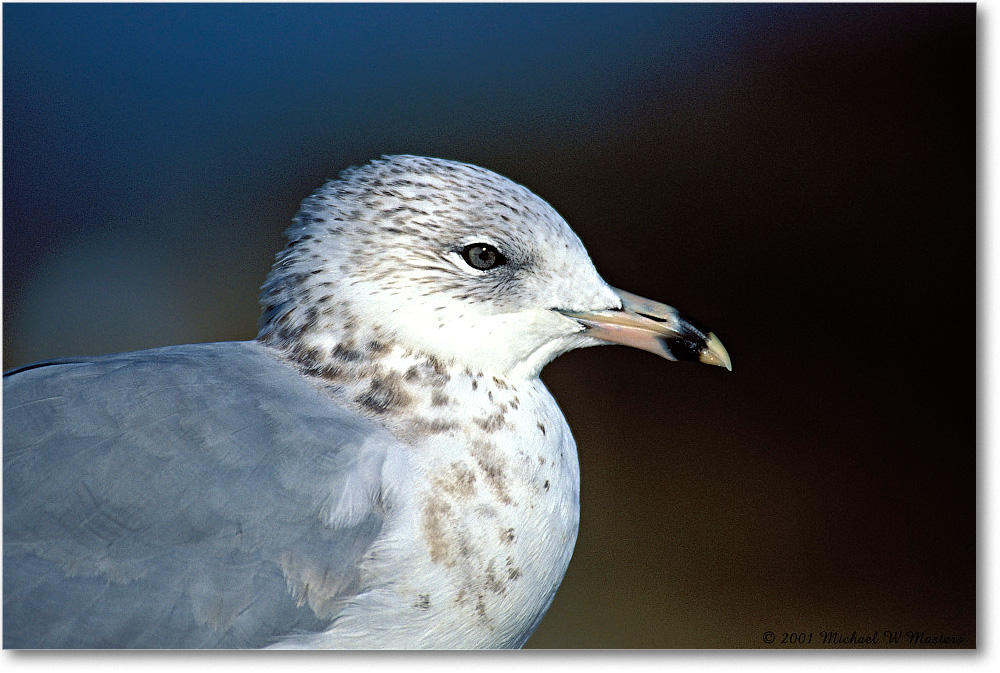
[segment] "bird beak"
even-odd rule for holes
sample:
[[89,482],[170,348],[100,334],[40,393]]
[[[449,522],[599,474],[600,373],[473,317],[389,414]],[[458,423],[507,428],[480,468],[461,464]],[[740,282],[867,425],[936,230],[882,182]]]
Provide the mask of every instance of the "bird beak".
[[559,312],[577,321],[587,329],[586,335],[607,342],[639,348],[675,361],[696,361],[732,369],[729,355],[719,339],[710,331],[675,308],[620,290],[612,288],[622,301],[622,308],[589,312],[575,312],[560,310]]

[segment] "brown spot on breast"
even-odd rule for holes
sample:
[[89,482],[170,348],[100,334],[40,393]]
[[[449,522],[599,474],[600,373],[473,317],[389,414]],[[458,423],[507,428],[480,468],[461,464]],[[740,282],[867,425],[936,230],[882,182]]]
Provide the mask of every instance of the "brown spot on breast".
[[494,492],[500,501],[504,504],[510,504],[512,500],[509,495],[506,488],[506,476],[502,467],[494,463],[490,463],[480,460],[478,463],[484,473],[488,485]]
[[438,359],[432,356],[425,356],[418,363],[409,367],[404,374],[406,380],[411,382],[418,381],[439,391],[444,388],[450,380],[450,376],[444,364]]
[[428,434],[436,434],[448,432],[456,429],[460,426],[456,422],[437,419],[418,418],[409,421],[406,427],[407,431],[415,438],[419,438]]
[[443,406],[448,404],[452,401],[448,396],[438,390],[433,390],[431,397],[431,406]]
[[484,573],[484,582],[486,589],[495,594],[504,594],[506,590],[505,582],[497,578],[495,567],[495,562],[491,558]]
[[429,548],[431,562],[442,564],[449,567],[455,564],[455,560],[452,556],[449,542],[446,536],[447,526],[447,520],[451,515],[451,505],[439,498],[430,498],[423,508],[421,524],[423,535]]
[[508,579],[512,581],[516,580],[522,576],[522,571],[518,568],[514,567],[514,560],[512,556],[508,556],[506,560],[506,565],[508,573]]
[[497,455],[492,445],[485,442],[475,442],[474,447],[474,454],[485,481],[487,485],[501,503],[509,505],[513,502],[507,490],[506,475],[503,457]]
[[465,464],[460,462],[453,462],[447,472],[434,480],[435,485],[456,498],[462,500],[470,498],[475,492],[476,473]]
[[511,527],[501,530],[500,538],[503,543],[507,544],[511,544],[515,541],[515,537],[514,528]]
[[505,419],[504,410],[502,409],[484,418],[476,418],[472,420],[485,432],[490,433],[509,426]]
[[420,610],[425,610],[425,611],[430,609],[430,596],[427,594],[422,594],[418,596],[418,600],[413,604],[413,607]]
[[416,438],[428,434],[438,434],[448,432],[456,429],[460,426],[456,422],[437,419],[430,420],[425,418],[418,418],[409,422],[407,428]]
[[539,422],[540,423],[537,423],[538,428],[539,428],[544,436],[546,433],[546,429],[545,425]]

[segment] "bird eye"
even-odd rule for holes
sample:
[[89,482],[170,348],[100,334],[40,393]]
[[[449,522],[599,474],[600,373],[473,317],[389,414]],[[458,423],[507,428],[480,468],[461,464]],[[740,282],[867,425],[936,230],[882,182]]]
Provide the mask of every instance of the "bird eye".
[[506,257],[502,254],[492,245],[483,243],[475,243],[466,246],[463,250],[463,257],[468,264],[474,268],[480,270],[488,270],[507,263]]

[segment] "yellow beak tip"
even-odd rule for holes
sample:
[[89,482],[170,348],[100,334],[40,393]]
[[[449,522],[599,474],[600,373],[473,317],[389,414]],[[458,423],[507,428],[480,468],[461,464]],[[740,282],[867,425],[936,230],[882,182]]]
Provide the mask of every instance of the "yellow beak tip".
[[705,348],[701,353],[699,359],[701,363],[717,366],[725,367],[728,371],[732,371],[732,368],[730,356],[721,342],[713,333],[709,333]]

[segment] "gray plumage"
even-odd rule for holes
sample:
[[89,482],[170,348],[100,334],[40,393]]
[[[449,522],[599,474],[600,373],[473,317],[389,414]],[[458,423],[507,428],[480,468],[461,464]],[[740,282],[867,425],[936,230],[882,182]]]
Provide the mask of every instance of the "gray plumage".
[[[323,629],[359,584],[357,563],[382,529],[383,513],[376,507],[337,525],[324,524],[345,490],[374,493],[385,446],[396,441],[373,422],[335,406],[265,346],[250,342],[181,346],[95,358],[58,360],[7,375],[17,381],[5,390],[4,539],[4,646],[8,648],[69,647],[162,647],[167,633],[171,648],[264,648],[291,632]],[[320,605],[310,605],[303,590],[316,574],[335,584]]]

